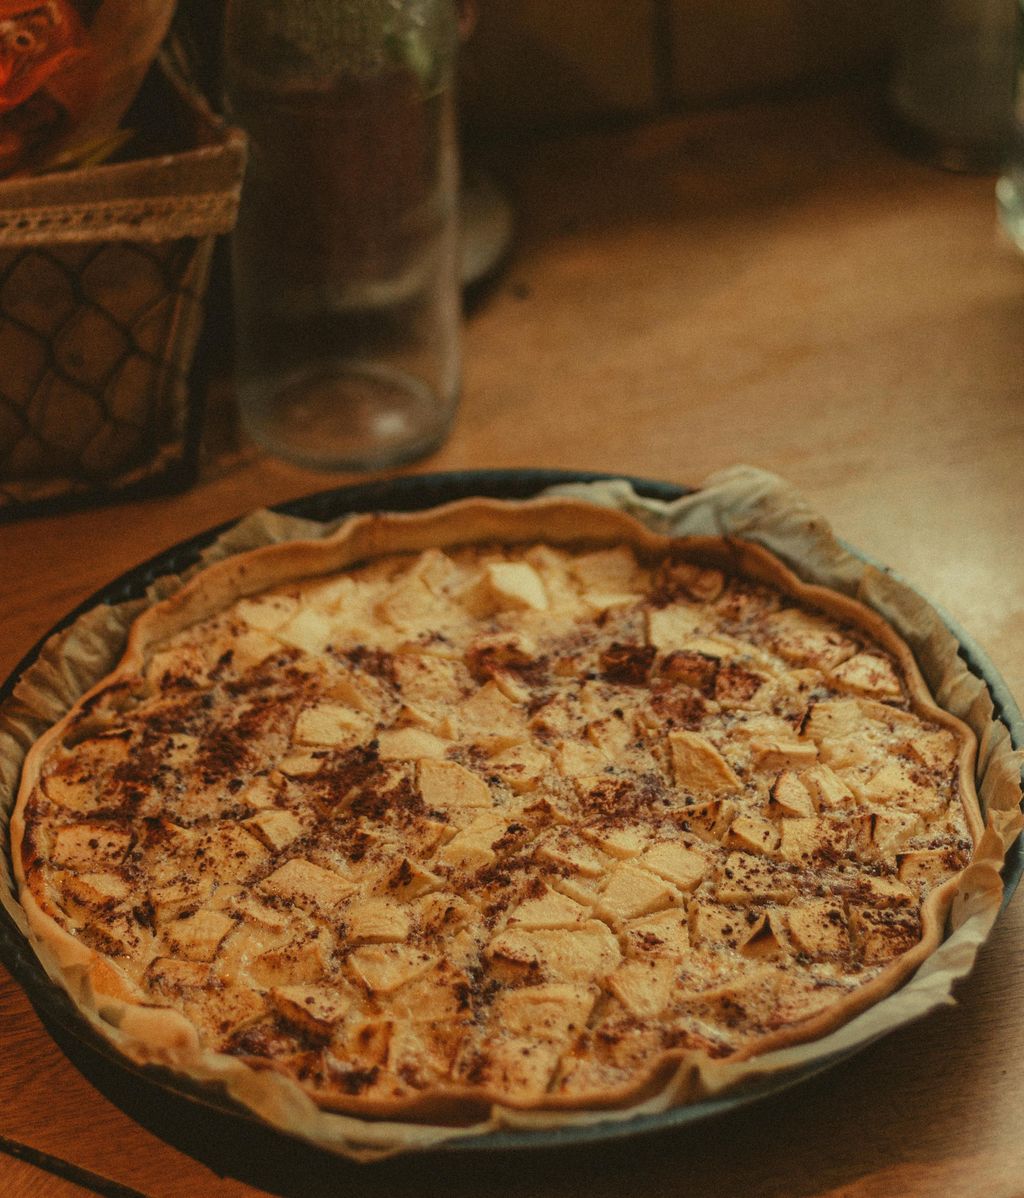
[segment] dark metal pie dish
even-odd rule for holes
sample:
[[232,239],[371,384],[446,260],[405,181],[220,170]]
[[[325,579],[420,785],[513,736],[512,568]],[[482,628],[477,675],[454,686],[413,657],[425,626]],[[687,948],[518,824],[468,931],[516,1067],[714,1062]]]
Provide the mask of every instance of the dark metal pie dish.
[[[294,1172],[297,1152],[320,1158],[326,1154],[258,1124],[254,1116],[214,1089],[153,1066],[138,1067],[124,1057],[88,1024],[64,991],[52,983],[19,929],[0,907],[0,958],[23,988],[45,1026],[72,1062],[108,1097],[138,1121],[186,1151],[199,1154],[225,1172],[238,1173],[238,1161],[251,1158],[252,1137],[258,1133],[260,1167],[272,1175],[282,1168],[289,1177]],[[359,512],[421,510],[455,499],[477,496],[517,499],[528,498],[555,484],[597,481],[610,475],[550,470],[502,470],[420,475],[320,492],[277,508],[283,514],[324,521]],[[856,1047],[711,1098],[656,1114],[617,1118],[613,1111],[601,1122],[534,1130],[505,1130],[450,1140],[439,1150],[458,1153],[576,1145],[613,1140],[693,1124],[775,1094],[804,1081],[854,1054]],[[203,550],[230,526],[221,525],[180,543],[118,577],[67,615],[27,654],[0,688],[0,706],[9,700],[19,678],[33,665],[47,639],[99,604],[111,605],[142,597],[156,577],[180,573],[197,562]],[[1015,747],[1024,746],[1024,718],[983,650],[954,622],[940,612],[971,672],[986,684],[998,719],[1006,726]],[[1003,873],[1005,908],[1024,871],[1024,843],[1019,836],[1008,852]],[[652,499],[674,500],[687,492],[683,487],[651,480],[629,479],[639,494]]]

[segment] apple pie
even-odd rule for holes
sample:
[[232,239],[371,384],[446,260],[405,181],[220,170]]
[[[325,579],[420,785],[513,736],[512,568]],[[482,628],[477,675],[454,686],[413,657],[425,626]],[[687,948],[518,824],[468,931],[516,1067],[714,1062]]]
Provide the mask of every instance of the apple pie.
[[122,662],[31,750],[12,827],[15,865],[33,937],[56,962],[72,993],[119,1029],[126,1052],[186,1072],[215,1057],[283,1076],[325,1109],[377,1117],[469,1119],[494,1103],[529,1109],[588,1109],[634,1103],[691,1062],[741,1060],[821,1036],[897,987],[939,943],[953,890],[981,834],[970,730],[932,702],[908,648],[876,613],[837,593],[806,585],[766,551],[739,540],[661,538],[626,516],[569,500],[515,504],[473,500],[419,515],[353,518],[332,538],[260,548],[210,567],[136,621]]

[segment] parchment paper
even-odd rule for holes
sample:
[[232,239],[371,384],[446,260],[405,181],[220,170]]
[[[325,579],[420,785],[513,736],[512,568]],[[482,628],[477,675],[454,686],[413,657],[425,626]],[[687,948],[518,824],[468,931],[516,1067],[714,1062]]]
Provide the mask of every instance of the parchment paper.
[[[822,1039],[772,1052],[750,1061],[682,1066],[656,1095],[630,1108],[591,1112],[523,1112],[495,1106],[486,1120],[465,1128],[364,1120],[325,1112],[285,1077],[249,1069],[233,1058],[207,1052],[191,1075],[221,1085],[227,1094],[281,1129],[356,1160],[376,1159],[502,1128],[547,1129],[622,1120],[663,1112],[677,1105],[798,1066],[811,1065],[868,1042],[951,1001],[954,984],[968,972],[999,911],[1002,889],[999,873],[1006,851],[1021,830],[1021,774],[1024,752],[1013,749],[1006,726],[993,719],[993,704],[985,684],[971,674],[957,654],[958,643],[928,602],[897,579],[849,554],[800,494],[777,477],[749,467],[736,467],[709,477],[696,492],[669,504],[640,497],[623,481],[566,485],[549,492],[625,510],[658,532],[674,535],[731,535],[757,541],[776,553],[803,579],[854,596],[883,614],[913,649],[928,684],[941,705],[968,723],[978,736],[977,784],[988,826],[972,862],[963,875],[949,918],[949,936],[903,987]],[[0,712],[0,831],[5,845],[22,760],[31,742],[119,661],[132,619],[147,605],[176,591],[196,571],[157,580],[146,600],[93,610],[51,640]],[[341,521],[325,525],[260,511],[241,521],[204,552],[202,565],[260,545],[329,534]],[[132,1056],[130,1019],[117,1028],[87,1002],[82,1015],[104,1036]],[[0,901],[23,932],[27,921],[14,893],[7,853],[0,860]],[[73,991],[57,962],[40,953],[49,977]]]

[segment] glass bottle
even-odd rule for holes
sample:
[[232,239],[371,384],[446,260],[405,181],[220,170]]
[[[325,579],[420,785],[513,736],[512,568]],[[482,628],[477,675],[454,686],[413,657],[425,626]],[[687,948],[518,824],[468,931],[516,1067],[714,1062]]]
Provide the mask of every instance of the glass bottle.
[[250,157],[233,244],[237,387],[243,423],[254,440],[276,455],[321,469],[372,469],[422,457],[445,439],[457,406],[460,384],[460,319],[457,152],[454,93],[457,17],[453,0],[229,0],[225,30],[225,91],[232,118],[250,135]]

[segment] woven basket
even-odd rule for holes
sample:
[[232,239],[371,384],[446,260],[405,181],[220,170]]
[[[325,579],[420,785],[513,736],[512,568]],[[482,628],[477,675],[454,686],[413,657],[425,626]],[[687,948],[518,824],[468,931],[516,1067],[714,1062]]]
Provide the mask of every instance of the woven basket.
[[0,518],[181,487],[195,477],[203,391],[190,379],[216,235],[229,231],[235,220],[245,160],[244,134],[220,122],[175,76],[159,69],[152,73],[126,123],[140,131],[137,139],[159,151],[138,160],[0,183]]

